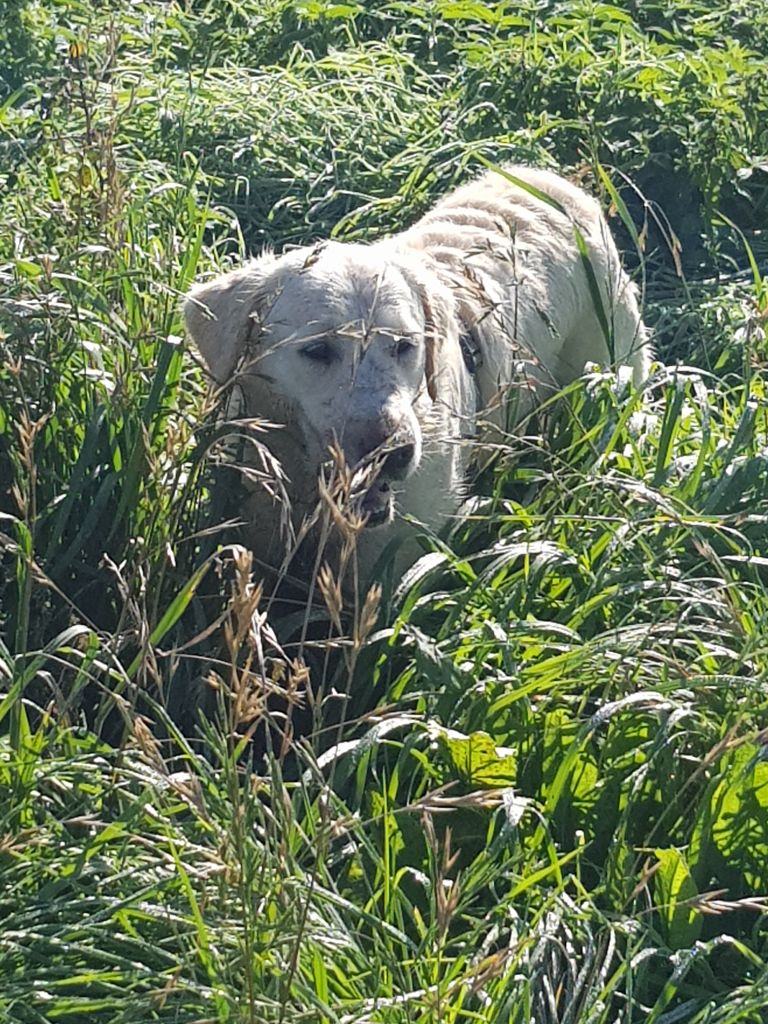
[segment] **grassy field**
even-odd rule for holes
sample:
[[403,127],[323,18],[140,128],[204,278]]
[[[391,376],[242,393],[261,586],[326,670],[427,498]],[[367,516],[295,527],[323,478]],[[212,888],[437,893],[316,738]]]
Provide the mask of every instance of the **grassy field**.
[[[768,9],[747,0],[518,0],[386,0],[378,4],[322,0],[0,1],[0,1022],[11,1024],[226,1023],[241,1024],[765,1024],[768,1020],[768,205]],[[480,170],[483,160],[520,160],[566,169],[601,197],[642,291],[660,362],[643,392],[594,370],[497,456],[478,482],[467,514],[448,537],[424,538],[424,557],[405,580],[385,586],[377,614],[335,617],[322,606],[270,607],[248,556],[224,530],[215,481],[232,452],[203,374],[184,342],[178,300],[192,280],[259,250],[323,238],[364,239],[411,221],[448,188]]]

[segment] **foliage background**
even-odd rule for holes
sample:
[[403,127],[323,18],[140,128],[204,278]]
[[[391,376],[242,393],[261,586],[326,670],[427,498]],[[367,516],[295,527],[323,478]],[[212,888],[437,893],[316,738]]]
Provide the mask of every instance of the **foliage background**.
[[[7,2],[0,4],[0,1020],[15,1022],[223,1021],[402,1022],[765,1022],[768,1002],[766,688],[766,285],[768,12],[745,0],[435,2],[337,3],[316,0]],[[192,280],[256,251],[326,237],[367,238],[411,221],[443,192],[479,169],[480,159],[529,161],[567,169],[602,197],[643,293],[661,364],[641,394],[595,370],[500,454],[450,537],[425,539],[425,557],[405,581],[387,581],[376,621],[362,609],[273,607],[260,593],[247,554],[225,542],[212,483],[225,432],[192,354],[184,351],[178,299]]]

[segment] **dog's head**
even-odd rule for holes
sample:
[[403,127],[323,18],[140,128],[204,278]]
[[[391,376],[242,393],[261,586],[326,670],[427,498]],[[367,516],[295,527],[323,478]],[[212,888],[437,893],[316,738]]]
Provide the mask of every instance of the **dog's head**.
[[295,494],[316,481],[334,443],[343,451],[347,464],[361,472],[360,508],[372,526],[392,519],[394,494],[422,459],[422,428],[440,387],[441,348],[453,326],[453,300],[450,293],[415,260],[384,244],[373,247],[329,242],[275,258],[269,255],[193,289],[184,303],[187,326],[213,377],[222,384],[236,375],[246,396],[247,412],[285,426],[278,450]]

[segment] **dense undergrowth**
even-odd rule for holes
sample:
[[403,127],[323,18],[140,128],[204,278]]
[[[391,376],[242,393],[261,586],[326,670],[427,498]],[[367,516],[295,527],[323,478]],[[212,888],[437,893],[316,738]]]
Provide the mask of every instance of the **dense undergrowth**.
[[[768,13],[746,0],[448,2],[334,3],[317,0],[108,4],[3,2],[0,12],[0,1020],[11,1022],[529,1022],[765,1022],[768,1002],[768,765],[765,754],[768,659],[768,415],[765,336],[768,197]],[[385,581],[377,616],[268,604],[249,558],[220,524],[214,465],[232,456],[203,375],[184,343],[178,300],[193,279],[252,252],[323,237],[362,238],[398,228],[490,158],[565,167],[601,196],[643,291],[660,363],[641,392],[595,369],[494,458],[450,536],[424,539],[425,556],[404,581]]]

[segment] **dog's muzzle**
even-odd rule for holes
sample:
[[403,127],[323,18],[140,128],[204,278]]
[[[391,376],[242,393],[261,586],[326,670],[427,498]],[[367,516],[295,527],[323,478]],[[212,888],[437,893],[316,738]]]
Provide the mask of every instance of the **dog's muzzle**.
[[385,524],[391,521],[394,515],[394,497],[390,483],[386,480],[376,480],[372,486],[365,492],[360,503],[360,511],[366,518],[366,527],[370,528]]
[[416,445],[411,442],[403,444],[390,444],[371,454],[358,465],[356,473],[360,480],[356,489],[353,483],[353,500],[357,497],[360,512],[366,517],[366,526],[370,528],[388,523],[394,516],[394,493],[392,482],[404,480],[415,467],[417,452]]

